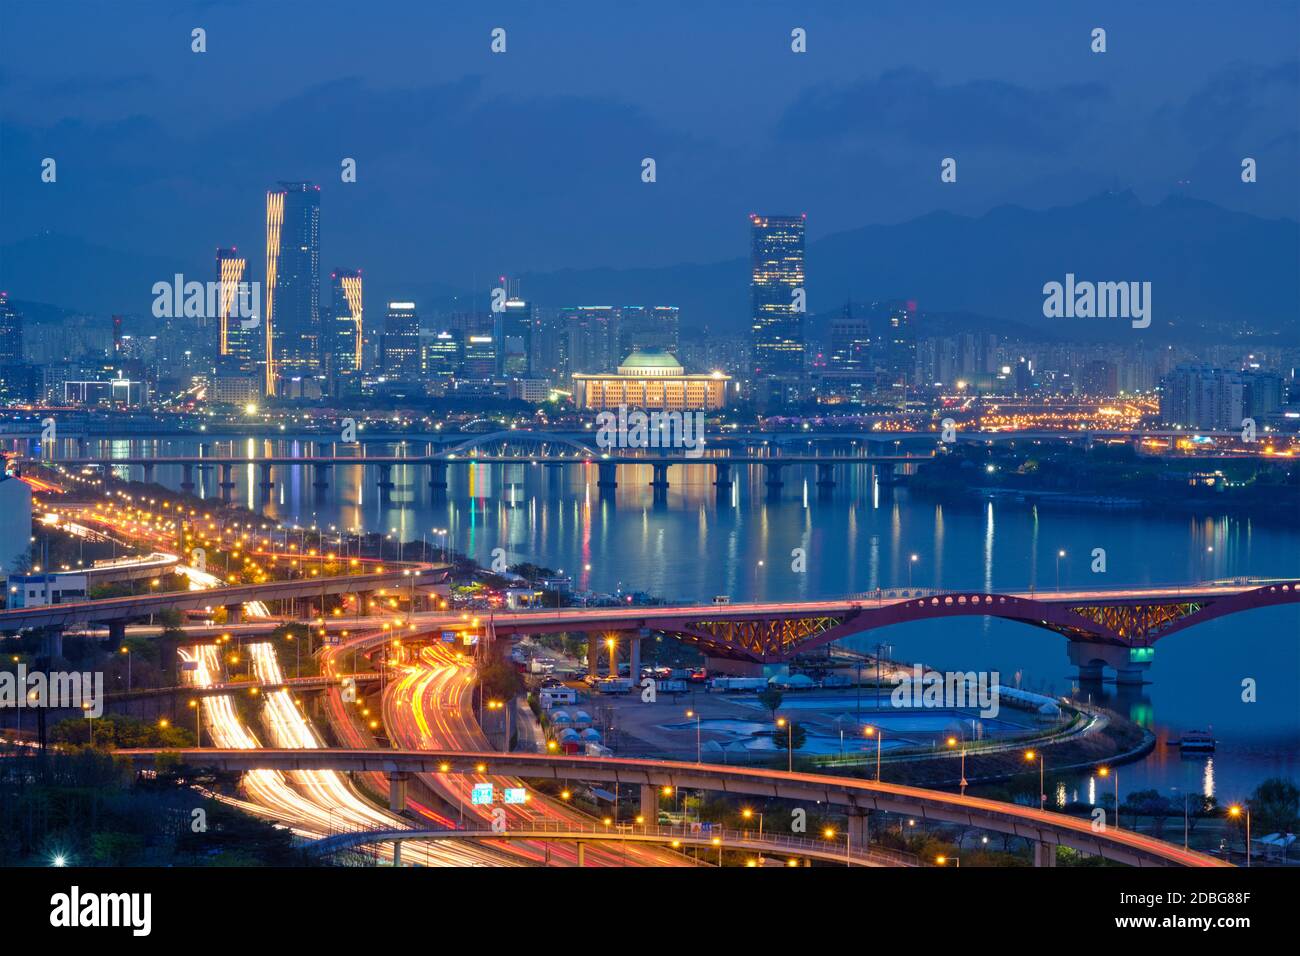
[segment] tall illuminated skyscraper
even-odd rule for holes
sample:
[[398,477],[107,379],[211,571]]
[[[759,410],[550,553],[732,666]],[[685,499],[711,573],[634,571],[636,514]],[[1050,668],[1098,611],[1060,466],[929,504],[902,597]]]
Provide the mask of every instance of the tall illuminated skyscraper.
[[[246,259],[239,255],[235,247],[216,249],[216,280],[219,284],[216,354],[223,367],[236,367],[242,371],[252,371],[260,358],[256,345],[261,340],[260,329],[244,327],[248,320],[241,315],[240,294],[250,287],[240,285],[247,282]],[[252,311],[246,302],[243,313]]]
[[0,365],[20,364],[23,360],[23,328],[22,317],[8,301],[8,293],[0,290]]
[[382,370],[384,375],[392,380],[409,383],[421,381],[421,359],[418,315],[415,301],[390,301],[388,307],[382,344]]
[[804,312],[799,296],[805,286],[805,216],[769,216],[751,215],[751,267],[752,336],[751,373],[755,400],[760,404],[783,404],[800,398],[804,377]]
[[278,378],[316,374],[319,369],[320,322],[319,311],[319,187],[307,182],[281,182],[266,194],[266,259],[264,323],[265,327],[266,373],[265,390],[268,395],[276,394]]
[[525,378],[531,376],[533,328],[533,313],[531,304],[521,298],[518,292],[518,280],[508,280],[502,277],[506,292],[502,310],[495,313],[494,330],[498,367],[497,374],[510,378]]
[[329,353],[331,357],[332,372],[336,380],[358,375],[363,369],[363,357],[364,331],[362,297],[362,276],[360,270],[335,269],[331,275],[331,328]]

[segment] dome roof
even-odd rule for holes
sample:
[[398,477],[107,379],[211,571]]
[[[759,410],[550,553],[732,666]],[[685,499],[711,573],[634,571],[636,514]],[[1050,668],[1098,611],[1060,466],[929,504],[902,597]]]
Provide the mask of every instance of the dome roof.
[[662,349],[645,348],[635,350],[625,358],[619,367],[619,374],[646,374],[667,375],[682,374],[682,367],[679,361],[670,353]]

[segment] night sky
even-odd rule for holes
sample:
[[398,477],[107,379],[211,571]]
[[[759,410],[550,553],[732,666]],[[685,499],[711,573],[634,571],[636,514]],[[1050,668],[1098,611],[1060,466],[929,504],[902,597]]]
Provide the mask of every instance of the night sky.
[[[1176,191],[1260,216],[1297,218],[1300,159],[1296,3],[838,3],[562,2],[507,4],[423,2],[0,2],[0,244],[48,230],[133,255],[168,256],[209,271],[215,246],[238,244],[261,271],[264,190],[280,179],[311,179],[322,185],[322,269],[356,265],[380,285],[419,282],[478,289],[499,273],[714,262],[746,254],[748,212],[807,212],[810,239],[867,224],[905,221],[939,209],[976,215],[1006,202],[1041,209],[1124,187],[1153,203]],[[1242,190],[1238,164],[1248,154],[1260,162],[1260,183]],[[946,155],[959,159],[957,184],[940,184],[939,162]],[[58,159],[58,184],[41,184],[40,161]],[[1108,53],[1090,53],[1090,30],[1106,27]],[[340,183],[342,158],[357,159],[358,183]],[[790,30],[808,30],[808,53],[791,53]],[[490,53],[490,31],[507,29],[507,53]],[[190,30],[206,28],[208,52],[191,53]],[[641,183],[641,159],[657,161],[658,183]]]

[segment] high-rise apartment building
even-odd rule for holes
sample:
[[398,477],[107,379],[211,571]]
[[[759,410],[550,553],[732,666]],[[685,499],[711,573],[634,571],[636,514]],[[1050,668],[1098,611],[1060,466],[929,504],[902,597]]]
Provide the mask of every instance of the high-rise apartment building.
[[7,292],[0,291],[0,365],[15,365],[23,362],[23,328],[22,315],[11,305]]

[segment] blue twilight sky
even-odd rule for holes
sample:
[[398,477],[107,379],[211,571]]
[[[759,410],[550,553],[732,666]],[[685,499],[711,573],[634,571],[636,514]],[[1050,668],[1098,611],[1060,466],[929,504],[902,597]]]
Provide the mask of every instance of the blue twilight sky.
[[[719,261],[747,254],[747,212],[807,212],[810,239],[868,224],[899,222],[939,210],[976,215],[1005,202],[1037,208],[1073,203],[1107,189],[1131,188],[1147,203],[1177,191],[1261,216],[1297,218],[1300,160],[1299,15],[1296,2],[869,2],[468,2],[365,0],[208,0],[204,2],[0,0],[0,243],[15,243],[46,229],[131,254],[170,256],[206,271],[216,245],[239,245],[260,259],[264,190],[279,179],[311,179],[322,185],[322,269],[351,264],[383,283],[420,282],[482,288],[491,274]],[[1238,172],[1243,155],[1259,160],[1259,183],[1243,190]],[[958,159],[958,183],[941,185],[938,164],[947,155]],[[58,159],[58,184],[40,183],[40,161]],[[340,183],[342,158],[357,159],[358,183]],[[658,182],[640,182],[642,157],[656,158]],[[793,27],[807,29],[808,53],[789,50]],[[1107,53],[1090,52],[1090,30],[1107,29]],[[490,31],[507,30],[507,53],[490,53]],[[207,29],[207,53],[190,52],[193,27]]]

